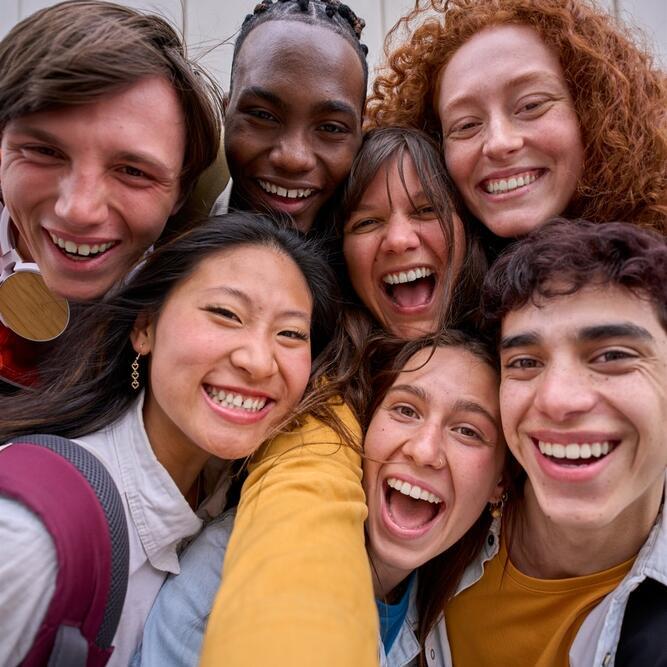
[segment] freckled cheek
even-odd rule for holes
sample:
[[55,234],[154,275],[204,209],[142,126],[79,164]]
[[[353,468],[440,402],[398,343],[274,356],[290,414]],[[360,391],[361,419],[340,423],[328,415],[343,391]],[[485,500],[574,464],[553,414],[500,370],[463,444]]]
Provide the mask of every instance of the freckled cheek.
[[354,239],[344,244],[344,255],[349,275],[353,288],[358,295],[362,295],[369,292],[372,286],[372,251],[368,248],[358,239]]
[[463,193],[470,184],[469,181],[472,176],[477,161],[471,151],[461,146],[449,146],[445,145],[445,162],[449,173],[455,185]]

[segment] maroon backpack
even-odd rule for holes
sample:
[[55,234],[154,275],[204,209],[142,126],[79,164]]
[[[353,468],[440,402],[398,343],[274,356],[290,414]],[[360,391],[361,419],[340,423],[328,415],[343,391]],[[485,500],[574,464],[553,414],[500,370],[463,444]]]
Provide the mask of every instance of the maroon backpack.
[[119,493],[111,476],[104,466],[94,455],[70,440],[53,435],[30,435],[12,440],[13,445],[0,451],[0,494],[21,503],[40,519],[53,539],[58,560],[58,569],[53,597],[31,648],[21,665],[25,667],[103,667],[114,649],[111,645],[120,617],[126,593],[129,564],[129,548],[126,519]]

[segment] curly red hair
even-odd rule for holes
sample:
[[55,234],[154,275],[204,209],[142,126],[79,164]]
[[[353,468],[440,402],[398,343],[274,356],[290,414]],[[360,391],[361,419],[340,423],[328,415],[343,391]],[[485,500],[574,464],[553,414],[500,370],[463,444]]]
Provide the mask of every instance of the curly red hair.
[[[633,39],[632,32],[587,0],[416,0],[415,8],[390,31],[385,44],[387,66],[375,80],[367,109],[369,127],[393,125],[418,127],[439,140],[441,129],[434,103],[439,74],[457,49],[474,34],[488,27],[506,24],[525,24],[535,29],[546,44],[558,54],[581,127],[584,146],[583,173],[576,192],[564,215],[584,218],[598,222],[624,220],[654,228],[667,235],[667,79],[664,72],[655,66],[649,50]],[[410,32],[409,38],[394,46],[404,29]]]

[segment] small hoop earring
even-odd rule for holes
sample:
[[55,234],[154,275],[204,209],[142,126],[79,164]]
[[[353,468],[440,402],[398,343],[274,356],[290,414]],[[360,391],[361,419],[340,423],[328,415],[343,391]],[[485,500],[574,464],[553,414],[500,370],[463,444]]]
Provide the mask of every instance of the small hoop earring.
[[491,503],[490,510],[491,515],[493,519],[500,519],[502,516],[505,504],[508,498],[508,493],[504,492],[501,497],[499,501],[495,503]]
[[140,384],[139,379],[140,379],[139,370],[139,360],[142,355],[139,352],[131,365],[131,375],[130,373],[131,381],[131,385],[132,389],[136,391],[140,388]]

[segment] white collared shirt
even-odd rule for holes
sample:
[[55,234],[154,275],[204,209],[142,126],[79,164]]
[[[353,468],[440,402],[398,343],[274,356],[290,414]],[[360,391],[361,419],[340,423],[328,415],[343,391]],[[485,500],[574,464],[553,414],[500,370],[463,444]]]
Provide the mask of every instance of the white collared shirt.
[[[108,667],[126,667],[140,642],[144,623],[159,589],[168,573],[179,573],[178,549],[182,542],[200,532],[204,522],[191,508],[166,470],[155,457],[144,428],[142,415],[143,393],[120,419],[103,429],[75,441],[101,460],[113,478],[120,493],[128,522],[129,550],[129,576],[127,593],[119,625],[113,643],[115,648]],[[0,625],[4,633],[16,630],[13,634],[20,638],[22,653],[15,649],[9,656],[7,665],[18,664],[31,644],[39,625],[34,618],[41,619],[46,611],[43,598],[53,589],[52,580],[45,583],[43,576],[33,585],[33,580],[26,571],[50,573],[54,581],[56,572],[55,553],[47,548],[30,556],[38,561],[25,568],[25,534],[20,545],[14,545],[16,527],[10,520],[16,511],[17,504],[0,497],[0,542],[3,551],[13,555],[8,562],[3,562],[1,571],[6,579],[0,580],[0,610],[5,609],[7,614],[0,613]],[[213,492],[203,505],[205,518],[223,506],[230,481],[223,471]],[[13,572],[23,582],[21,599],[5,600],[5,581],[11,580]],[[33,538],[48,543],[50,538],[45,528],[36,520],[30,528]]]

